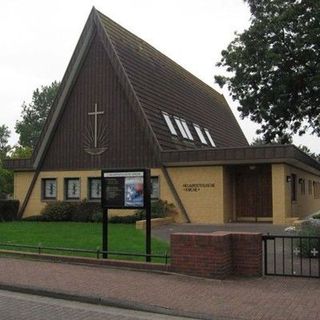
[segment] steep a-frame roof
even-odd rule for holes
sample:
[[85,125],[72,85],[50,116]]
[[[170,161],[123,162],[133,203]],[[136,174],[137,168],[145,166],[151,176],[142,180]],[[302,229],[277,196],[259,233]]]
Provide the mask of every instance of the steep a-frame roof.
[[[223,96],[194,76],[176,63],[147,43],[96,10],[96,12],[128,78],[160,145],[162,150],[189,149],[197,149],[202,146],[193,126],[194,122],[202,128],[207,128],[210,132],[217,147],[236,147],[248,145],[245,137]],[[177,127],[178,138],[171,135],[163,118],[162,111],[166,112],[170,115],[182,118],[186,121],[194,139],[191,143],[181,137]]]
[[[47,150],[64,108],[65,104],[94,35],[98,34],[101,41],[132,107],[138,116],[141,126],[149,138],[149,142],[160,161],[162,151],[173,150],[200,150],[211,145],[203,146],[193,124],[197,124],[203,129],[208,129],[217,148],[248,146],[247,141],[223,96],[147,43],[122,27],[93,8],[85,26],[69,64],[41,135],[30,162],[24,162],[24,166],[35,169],[39,169]],[[174,116],[184,119],[190,130],[193,140],[183,138],[174,120]],[[163,112],[168,113],[177,132],[177,136],[171,134],[163,116]]]

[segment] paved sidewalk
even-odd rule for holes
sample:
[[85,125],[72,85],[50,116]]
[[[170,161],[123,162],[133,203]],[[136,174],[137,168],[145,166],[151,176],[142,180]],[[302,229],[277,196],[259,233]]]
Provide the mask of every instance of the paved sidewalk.
[[209,233],[217,231],[240,232],[258,232],[263,234],[267,234],[267,233],[280,235],[285,234],[284,230],[288,225],[274,225],[270,223],[237,223],[215,224],[193,224],[187,223],[185,224],[171,224],[157,227],[152,229],[152,235],[158,238],[166,241],[170,241],[170,234],[179,232],[186,233],[195,233],[193,232],[202,233]]
[[173,314],[196,316],[208,319],[275,319],[279,320],[284,319],[296,320],[301,319],[320,319],[320,307],[319,303],[320,289],[320,279],[287,278],[281,277],[276,278],[272,277],[257,279],[210,280],[170,274],[150,273],[100,267],[94,267],[46,262],[15,259],[2,257],[0,261],[0,288],[17,287],[26,289],[31,288],[41,293],[49,292],[83,297],[83,301],[101,301],[101,302],[147,310],[166,311]]

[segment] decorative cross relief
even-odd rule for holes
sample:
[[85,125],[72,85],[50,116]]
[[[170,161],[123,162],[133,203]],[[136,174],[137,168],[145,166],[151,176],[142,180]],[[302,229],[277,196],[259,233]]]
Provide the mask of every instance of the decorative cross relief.
[[[103,122],[98,123],[98,116],[103,115],[105,111],[98,111],[98,106],[96,102],[94,106],[94,111],[88,112],[89,120],[89,125],[86,132],[84,136],[85,144],[85,151],[90,154],[93,155],[98,155],[102,154],[106,149],[107,151],[107,147],[105,144],[106,137],[105,132],[105,126],[101,123]],[[94,124],[93,129],[90,119],[92,116],[94,119]]]
[[293,252],[297,257],[300,253],[300,249],[299,248],[295,248],[293,251]]
[[312,253],[313,257],[316,257],[318,255],[319,251],[317,250],[315,249],[317,248],[313,248],[311,251],[311,255]]

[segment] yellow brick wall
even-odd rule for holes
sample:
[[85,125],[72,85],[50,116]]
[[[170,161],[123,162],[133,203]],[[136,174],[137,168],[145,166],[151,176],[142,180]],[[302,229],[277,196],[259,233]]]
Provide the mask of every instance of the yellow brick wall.
[[[320,210],[320,199],[314,199],[314,191],[312,186],[312,194],[309,194],[308,185],[308,181],[320,181],[320,177],[311,173],[305,171],[285,164],[272,164],[272,177],[273,199],[273,224],[284,224],[290,222],[292,218],[303,218],[310,214]],[[287,182],[287,176],[291,176],[291,174],[296,174],[297,178],[296,185],[296,201],[292,202],[291,199],[291,184]],[[305,194],[303,195],[301,191],[301,184],[299,184],[299,179],[305,179]]]
[[34,172],[15,172],[14,175],[14,199],[20,200],[20,205],[24,201],[25,197],[30,185],[34,175]]
[[[41,172],[38,177],[27,205],[24,213],[24,217],[35,215],[39,215],[41,211],[49,201],[41,199],[41,182],[43,178],[57,178],[57,200],[64,201],[64,178],[71,178],[73,177],[80,178],[81,188],[81,199],[85,199],[88,198],[88,177],[98,177],[101,175],[100,171],[57,171],[55,172]],[[15,182],[15,199],[19,199],[21,204],[26,193],[31,181],[33,174],[29,173],[20,172],[16,172],[14,176]],[[128,215],[133,214],[136,210],[110,210],[110,216],[115,215]]]
[[[189,167],[187,168],[169,168],[168,172],[187,211],[192,222],[203,223],[222,223],[229,220],[224,217],[224,201],[228,200],[228,186],[223,190],[223,180],[225,174],[222,167]],[[24,217],[38,215],[48,202],[48,200],[41,200],[41,182],[43,178],[57,178],[57,200],[64,200],[64,178],[68,178],[75,177],[80,178],[81,186],[81,199],[87,198],[88,190],[88,177],[100,177],[100,171],[58,171],[54,172],[41,172],[37,180],[24,213]],[[151,169],[151,176],[159,176],[160,192],[160,199],[165,200],[175,205],[177,213],[174,217],[175,221],[179,223],[186,222],[185,218],[182,214],[165,178],[161,169]],[[33,174],[15,172],[15,198],[22,201],[24,198],[31,181]],[[197,192],[186,192],[183,187],[184,184],[192,184],[195,183],[214,183],[214,188],[202,188]],[[133,214],[136,210],[110,210],[110,216],[115,215],[126,215]],[[230,214],[230,208],[228,208],[228,214]]]
[[[182,167],[168,168],[168,172],[186,210],[192,223],[224,223],[225,221],[224,213],[223,180],[223,166],[213,166],[211,167]],[[186,185],[199,184],[214,184],[215,187],[201,188],[196,192],[192,192],[186,191],[184,185]]]

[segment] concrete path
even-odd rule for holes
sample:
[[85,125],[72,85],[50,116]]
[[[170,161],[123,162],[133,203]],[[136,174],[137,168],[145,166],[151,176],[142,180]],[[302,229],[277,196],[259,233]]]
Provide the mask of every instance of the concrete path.
[[158,238],[166,241],[170,241],[170,234],[178,232],[186,232],[191,233],[195,232],[204,233],[209,233],[217,231],[222,231],[245,232],[259,232],[265,234],[269,233],[278,235],[285,234],[284,229],[288,226],[284,225],[276,225],[264,223],[228,223],[223,225],[219,224],[173,224],[161,226],[156,228],[152,229],[152,235]]
[[320,289],[320,279],[314,279],[271,277],[252,279],[212,280],[169,274],[140,272],[128,270],[44,262],[24,260],[2,257],[0,261],[0,289],[8,289],[64,298],[71,298],[79,301],[100,303],[108,305],[183,316],[206,319],[246,319],[263,320],[270,319],[311,320],[320,319],[320,307],[319,303]]

